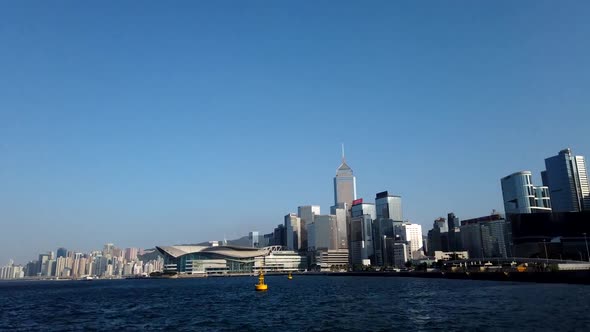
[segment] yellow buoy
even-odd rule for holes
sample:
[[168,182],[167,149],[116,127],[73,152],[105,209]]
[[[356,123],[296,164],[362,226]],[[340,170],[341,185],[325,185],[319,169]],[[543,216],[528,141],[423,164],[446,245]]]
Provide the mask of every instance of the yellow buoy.
[[291,272],[289,272],[288,277],[289,280],[292,280],[293,278]]
[[258,291],[265,291],[268,289],[268,285],[264,283],[264,276],[262,272],[262,270],[259,274],[259,283],[255,285],[255,290]]

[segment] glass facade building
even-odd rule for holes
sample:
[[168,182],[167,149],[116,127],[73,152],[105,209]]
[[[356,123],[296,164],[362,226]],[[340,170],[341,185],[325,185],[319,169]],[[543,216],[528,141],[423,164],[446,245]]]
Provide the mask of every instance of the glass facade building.
[[554,212],[576,212],[590,208],[590,191],[584,157],[580,156],[573,156],[570,149],[563,149],[558,155],[545,159],[546,171],[542,173],[543,184],[549,187],[552,207]]
[[156,246],[156,249],[161,253],[164,258],[164,270],[167,272],[176,272],[182,274],[192,274],[203,273],[207,274],[230,273],[249,273],[253,271],[256,257],[262,257],[268,255],[272,249],[266,248],[262,249],[232,246],[217,246],[213,247],[195,246]]

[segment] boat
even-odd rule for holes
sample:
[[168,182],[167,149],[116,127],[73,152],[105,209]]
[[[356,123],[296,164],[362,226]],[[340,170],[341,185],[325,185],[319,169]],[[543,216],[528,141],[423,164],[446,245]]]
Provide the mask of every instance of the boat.
[[93,277],[91,276],[85,276],[80,279],[83,281],[92,281],[93,279]]
[[264,283],[264,275],[261,270],[258,277],[259,283],[255,285],[255,290],[258,291],[267,291],[268,289],[268,285]]
[[289,272],[288,277],[289,280],[292,280],[293,278],[292,274],[293,273]]

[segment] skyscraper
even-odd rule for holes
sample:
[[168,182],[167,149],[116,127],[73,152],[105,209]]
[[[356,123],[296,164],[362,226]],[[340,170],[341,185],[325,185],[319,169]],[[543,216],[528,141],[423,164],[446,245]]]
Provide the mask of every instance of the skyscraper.
[[391,195],[386,191],[377,194],[375,199],[376,211],[376,215],[377,219],[389,219],[401,222],[403,219],[402,207],[401,200],[401,196]]
[[308,247],[308,225],[314,222],[315,216],[320,214],[320,206],[314,205],[309,205],[305,206],[299,206],[297,215],[300,219],[300,242],[299,249],[306,250]]
[[284,221],[285,227],[284,226],[286,237],[286,241],[285,246],[286,244],[288,250],[299,250],[301,245],[301,220],[295,213],[290,213],[284,217]]
[[422,229],[421,225],[417,224],[406,223],[401,226],[402,233],[401,236],[403,240],[409,242],[410,247],[411,259],[419,259],[424,255],[423,248]]
[[352,201],[356,199],[356,178],[354,177],[352,169],[346,164],[345,159],[344,152],[344,148],[342,148],[342,163],[338,168],[336,172],[336,176],[334,178],[334,196],[335,206],[341,208],[350,208]]
[[535,187],[532,183],[532,173],[529,171],[521,171],[509,175],[501,179],[501,185],[505,212],[507,215],[518,213],[528,213],[551,212],[551,204],[547,187]]
[[585,161],[583,156],[573,156],[569,148],[560,151],[558,155],[545,159],[546,171],[542,173],[543,184],[549,187],[552,207],[554,212],[575,212],[590,209],[590,191]]
[[58,247],[56,254],[57,254],[57,258],[62,257],[66,257],[67,255],[67,249],[62,247],[60,247],[59,249]]

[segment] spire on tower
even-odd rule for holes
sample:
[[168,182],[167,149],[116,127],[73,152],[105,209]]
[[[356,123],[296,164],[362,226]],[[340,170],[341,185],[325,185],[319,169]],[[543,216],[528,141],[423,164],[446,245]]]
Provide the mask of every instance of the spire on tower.
[[342,161],[344,164],[345,160],[344,145],[343,143],[341,144],[342,148]]

